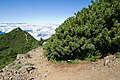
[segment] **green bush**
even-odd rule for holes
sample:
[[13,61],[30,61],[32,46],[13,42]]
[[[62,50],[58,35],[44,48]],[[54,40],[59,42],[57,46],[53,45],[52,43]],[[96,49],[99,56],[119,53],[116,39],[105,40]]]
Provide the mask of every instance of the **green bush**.
[[66,20],[56,29],[56,33],[51,36],[48,40],[43,46],[45,54],[49,60],[61,61],[62,60],[72,60],[79,59],[83,60],[85,59],[89,59],[93,60],[99,57],[102,57],[108,55],[108,53],[115,54],[113,53],[120,52],[120,1],[118,0],[110,0],[112,1],[106,0],[97,0],[96,2],[92,2],[92,5],[89,5],[88,8],[84,8],[76,13],[75,12],[75,16],[71,17],[70,17]]

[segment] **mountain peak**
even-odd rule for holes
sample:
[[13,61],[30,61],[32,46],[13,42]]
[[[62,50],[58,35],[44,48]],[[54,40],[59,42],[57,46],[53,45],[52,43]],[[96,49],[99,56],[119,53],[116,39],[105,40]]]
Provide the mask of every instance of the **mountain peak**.
[[19,27],[18,27],[14,29],[10,32],[13,32],[16,31],[14,32],[19,31],[17,32],[21,31],[19,32],[24,31]]
[[0,36],[0,45],[1,43],[0,48],[0,62],[1,60],[0,64],[0,68],[4,67],[5,66],[15,60],[15,59],[18,53],[19,54],[23,54],[31,50],[32,49],[33,49],[39,46],[39,41],[38,41],[32,36],[28,33],[23,31],[19,27],[17,28],[16,28],[10,32],[6,34],[4,34]]
[[18,31],[22,31],[23,30],[19,27],[15,29]]

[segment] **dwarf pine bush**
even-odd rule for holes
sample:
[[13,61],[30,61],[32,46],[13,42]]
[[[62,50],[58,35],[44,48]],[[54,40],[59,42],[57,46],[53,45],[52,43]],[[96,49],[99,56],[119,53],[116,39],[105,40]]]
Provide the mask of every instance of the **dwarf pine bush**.
[[79,59],[83,60],[86,59],[97,58],[97,56],[104,56],[108,54],[109,53],[113,54],[119,52],[120,52],[120,0],[97,0],[96,2],[92,2],[92,5],[89,5],[88,8],[84,8],[76,13],[75,12],[75,16],[70,17],[66,20],[56,29],[56,33],[51,36],[47,42],[43,46],[45,54],[49,60],[54,60],[58,61],[65,60],[72,60]]

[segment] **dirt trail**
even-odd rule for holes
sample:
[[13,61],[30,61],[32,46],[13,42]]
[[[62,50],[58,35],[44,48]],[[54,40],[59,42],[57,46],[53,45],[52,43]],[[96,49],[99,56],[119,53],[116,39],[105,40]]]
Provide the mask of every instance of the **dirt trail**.
[[[108,59],[110,60],[105,59],[98,60],[95,62],[86,61],[82,61],[78,64],[74,64],[60,63],[54,63],[50,62],[43,56],[43,52],[42,48],[39,47],[27,53],[26,55],[29,55],[29,57],[27,56],[26,58],[25,56],[21,58],[18,58],[18,60],[16,60],[16,64],[25,64],[24,66],[17,70],[18,71],[26,65],[30,64],[31,65],[35,68],[35,69],[30,72],[32,73],[22,73],[24,74],[21,79],[19,79],[17,77],[17,80],[22,80],[22,79],[25,80],[120,80],[120,59],[117,59],[113,57],[113,56]],[[10,78],[8,79],[0,79],[1,80],[15,80],[15,78],[10,79]],[[104,61],[107,60],[105,61],[108,63],[104,64],[105,62]],[[13,75],[12,76],[13,78]]]

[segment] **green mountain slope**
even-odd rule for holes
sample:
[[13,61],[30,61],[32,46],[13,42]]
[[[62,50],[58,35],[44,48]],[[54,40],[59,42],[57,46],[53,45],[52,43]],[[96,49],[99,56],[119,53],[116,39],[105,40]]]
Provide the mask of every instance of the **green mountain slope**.
[[120,51],[120,0],[96,0],[96,2],[93,2],[94,0],[92,1],[92,5],[89,5],[88,8],[84,8],[76,13],[75,12],[75,16],[71,17],[70,17],[62,24],[56,29],[56,33],[48,40],[46,44],[43,45],[45,53],[45,54],[49,60],[58,61],[64,60],[68,60],[83,59],[81,60],[88,59],[95,59],[99,57],[105,56],[109,54],[119,53]]
[[22,54],[27,52],[34,48],[37,48],[35,47],[39,46],[39,42],[35,39],[29,34],[28,33],[23,31],[19,28],[17,28],[8,33],[0,35],[0,68],[1,68],[8,64],[14,60],[16,58],[17,54]]

